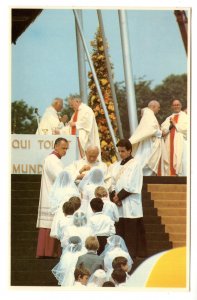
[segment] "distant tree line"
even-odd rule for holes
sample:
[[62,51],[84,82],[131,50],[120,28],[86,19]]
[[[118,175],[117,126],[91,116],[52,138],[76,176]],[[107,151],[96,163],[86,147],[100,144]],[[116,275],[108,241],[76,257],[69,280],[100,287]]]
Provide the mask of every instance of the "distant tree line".
[[[161,84],[152,89],[151,86],[151,81],[140,79],[135,83],[135,92],[137,109],[138,121],[140,120],[141,109],[147,106],[148,102],[151,100],[156,100],[160,102],[161,107],[160,111],[157,116],[160,125],[164,120],[171,112],[171,103],[173,99],[179,99],[182,103],[183,109],[187,107],[187,77],[186,73],[181,75],[171,75],[164,79]],[[129,123],[128,113],[127,106],[126,89],[123,81],[115,84],[116,89],[116,93],[118,101],[120,117],[122,122],[123,133],[125,138],[130,138]]]
[[[171,75],[166,78],[161,84],[152,89],[151,86],[151,81],[140,79],[135,82],[135,93],[137,105],[138,120],[140,120],[140,112],[141,108],[146,107],[149,101],[154,99],[160,101],[161,109],[157,117],[160,124],[171,112],[171,101],[174,99],[178,99],[182,102],[183,108],[187,108],[187,77],[186,73],[181,75]],[[28,106],[23,99],[12,102],[11,107],[11,125],[12,133],[25,134],[35,134],[37,127],[37,121],[36,117],[35,108]],[[124,82],[116,82],[115,86],[120,115],[124,136],[126,138],[130,137],[127,103],[126,90]],[[71,116],[72,112],[68,105],[68,96],[64,101],[64,110],[63,112]]]

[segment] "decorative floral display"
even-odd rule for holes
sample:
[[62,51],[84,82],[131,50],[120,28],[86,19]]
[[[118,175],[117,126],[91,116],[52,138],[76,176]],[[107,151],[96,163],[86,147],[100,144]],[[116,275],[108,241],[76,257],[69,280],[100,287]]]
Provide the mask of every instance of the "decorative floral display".
[[[95,36],[95,40],[91,41],[91,45],[93,48],[92,59],[94,66],[100,85],[102,93],[106,106],[115,136],[118,137],[118,130],[117,123],[111,91],[106,63],[106,61],[101,33],[100,29],[99,27]],[[92,72],[88,72],[89,82],[89,86],[90,90],[89,97],[89,105],[93,110],[95,114],[96,120],[98,125],[100,141],[101,145],[101,152],[102,160],[108,164],[115,162],[117,160],[115,148],[112,139],[101,103],[93,77]]]

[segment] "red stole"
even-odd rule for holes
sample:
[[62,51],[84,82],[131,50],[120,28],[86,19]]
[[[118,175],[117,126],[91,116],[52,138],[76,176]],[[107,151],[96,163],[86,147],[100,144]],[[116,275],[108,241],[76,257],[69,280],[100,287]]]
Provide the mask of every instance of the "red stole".
[[[176,174],[176,172],[173,166],[174,149],[174,137],[176,128],[174,126],[170,131],[170,174],[171,176],[175,176]],[[177,115],[174,115],[173,119],[175,122],[176,123],[178,122],[179,114],[175,114]]]
[[52,154],[56,155],[60,160],[61,158],[61,157],[57,151],[56,153],[55,149],[51,154]]
[[[82,148],[80,143],[79,138],[77,138],[79,150],[81,158],[84,156],[84,152]],[[78,115],[78,111],[78,110],[74,112],[76,113],[74,113],[72,121],[75,122],[77,121]],[[72,126],[71,129],[71,135],[76,135],[76,126]]]
[[[74,112],[76,113],[74,113],[72,121],[75,122],[77,121],[78,114],[78,110],[76,111]],[[72,126],[71,131],[71,135],[76,135],[76,126]]]

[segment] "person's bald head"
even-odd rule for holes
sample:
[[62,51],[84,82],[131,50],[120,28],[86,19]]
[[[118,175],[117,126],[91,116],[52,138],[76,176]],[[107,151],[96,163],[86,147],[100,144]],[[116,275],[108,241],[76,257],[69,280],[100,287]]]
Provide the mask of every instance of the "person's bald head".
[[148,108],[149,108],[155,113],[153,114],[157,114],[159,112],[160,108],[160,103],[156,100],[151,100],[148,104]]
[[87,147],[85,152],[86,156],[87,159],[89,163],[93,163],[96,162],[97,159],[99,154],[99,148],[97,146],[91,145]]
[[171,108],[173,113],[179,113],[180,112],[182,108],[182,104],[181,104],[180,100],[176,99],[172,101]]
[[60,112],[62,110],[63,106],[63,99],[61,98],[56,97],[52,102],[52,105],[57,112]]

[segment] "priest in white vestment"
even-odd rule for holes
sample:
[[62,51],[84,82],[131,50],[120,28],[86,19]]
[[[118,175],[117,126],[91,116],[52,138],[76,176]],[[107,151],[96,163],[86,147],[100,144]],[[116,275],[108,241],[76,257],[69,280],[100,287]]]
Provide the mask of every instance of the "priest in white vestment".
[[74,181],[78,184],[83,178],[87,173],[89,170],[95,167],[100,169],[103,171],[104,175],[104,179],[107,183],[108,177],[108,168],[106,164],[100,160],[98,159],[100,152],[98,147],[93,145],[89,145],[86,149],[85,152],[85,156],[81,159],[75,161],[71,164],[65,167],[65,170],[69,172],[73,178]]
[[46,135],[57,134],[70,134],[69,131],[69,127],[64,125],[67,121],[68,117],[65,115],[61,117],[57,114],[62,111],[63,107],[63,99],[59,98],[55,98],[52,103],[46,110],[43,115],[37,129],[36,134],[43,135],[48,134]]
[[142,117],[138,126],[132,135],[129,139],[132,145],[132,154],[138,161],[141,165],[143,169],[143,175],[146,176],[156,175],[158,173],[158,169],[161,156],[162,143],[161,139],[162,135],[162,131],[160,130],[160,126],[157,119],[155,115],[159,112],[160,108],[159,101],[153,100],[148,103],[148,107],[145,107],[142,111]]
[[70,127],[71,127],[70,131],[72,135],[76,135],[77,133],[79,140],[79,147],[82,158],[85,154],[85,149],[90,145],[94,145],[98,147],[100,152],[100,142],[99,137],[98,128],[93,110],[87,105],[81,102],[81,99],[78,97],[72,97],[70,98],[69,99],[69,103],[70,107],[74,110],[74,114],[73,114],[69,123]]
[[187,176],[187,135],[188,125],[189,119],[188,121],[188,116],[185,112],[181,111],[182,105],[179,100],[174,100],[172,103],[172,108],[173,114],[166,118],[166,119],[161,125],[161,127],[164,139],[168,157],[169,161],[169,168],[161,175],[172,176]]
[[141,163],[139,162],[137,158],[133,158],[131,154],[132,152],[132,146],[129,140],[125,139],[121,139],[117,144],[118,151],[122,161],[115,162],[110,169],[111,176],[110,199],[117,205],[119,213],[119,220],[116,224],[116,234],[121,236],[124,240],[128,249],[130,255],[132,259],[136,258],[138,256],[147,256],[146,244],[146,240],[144,224],[143,219],[143,209],[142,204],[141,193],[143,181],[143,175]]
[[38,240],[36,258],[45,257],[57,257],[58,255],[57,250],[58,252],[58,243],[57,245],[58,240],[50,237],[50,230],[53,218],[53,214],[51,214],[51,207],[49,199],[49,194],[53,184],[55,180],[59,173],[63,170],[64,166],[60,158],[65,155],[69,145],[67,140],[63,138],[57,138],[54,144],[54,151],[45,158],[43,165],[42,175],[41,180],[40,197],[39,202],[37,222],[36,227],[39,228]]

